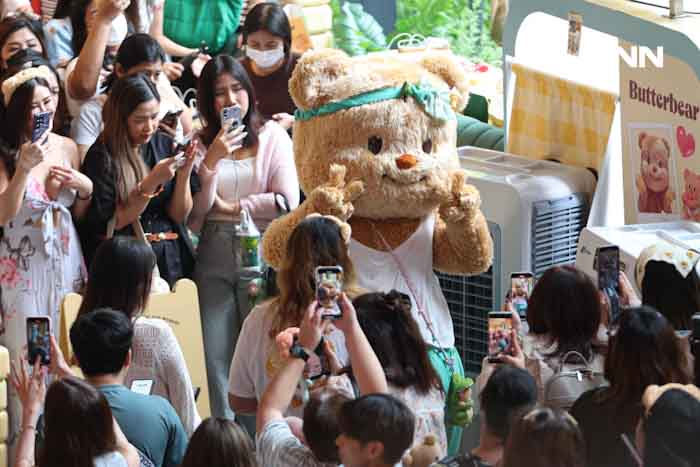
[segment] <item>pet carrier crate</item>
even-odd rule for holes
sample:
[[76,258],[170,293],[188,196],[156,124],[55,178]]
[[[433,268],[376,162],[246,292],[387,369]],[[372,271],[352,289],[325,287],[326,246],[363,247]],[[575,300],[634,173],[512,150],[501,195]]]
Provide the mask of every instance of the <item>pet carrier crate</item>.
[[595,187],[595,177],[587,170],[546,161],[535,161],[501,152],[471,147],[458,148],[462,168],[467,171],[469,182],[480,191],[482,202],[481,209],[487,221],[494,244],[493,266],[484,274],[473,276],[459,276],[437,273],[451,312],[455,330],[456,346],[461,355],[466,372],[470,374],[478,373],[487,347],[487,312],[502,309],[504,299],[510,285],[511,272],[530,271],[538,278],[550,266],[575,263],[579,233],[586,225],[590,203]]
[[635,289],[637,289],[634,271],[635,263],[641,252],[646,247],[663,240],[700,251],[700,224],[688,221],[631,225],[616,227],[593,227],[584,229],[581,234],[576,257],[576,266],[590,276],[593,280],[597,282],[597,272],[594,268],[594,260],[596,249],[603,246],[614,245],[618,246],[620,250],[620,270],[624,272]]

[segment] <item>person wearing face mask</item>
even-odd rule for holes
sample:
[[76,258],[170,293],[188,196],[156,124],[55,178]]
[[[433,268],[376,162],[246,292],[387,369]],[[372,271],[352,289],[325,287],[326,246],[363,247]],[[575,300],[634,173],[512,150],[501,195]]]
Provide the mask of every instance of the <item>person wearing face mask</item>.
[[257,96],[258,108],[263,118],[275,120],[284,128],[290,130],[294,121],[293,115],[296,108],[288,90],[288,83],[300,55],[291,52],[291,29],[289,21],[282,7],[274,3],[260,3],[248,12],[243,28],[243,33],[246,55],[241,61],[249,75]]

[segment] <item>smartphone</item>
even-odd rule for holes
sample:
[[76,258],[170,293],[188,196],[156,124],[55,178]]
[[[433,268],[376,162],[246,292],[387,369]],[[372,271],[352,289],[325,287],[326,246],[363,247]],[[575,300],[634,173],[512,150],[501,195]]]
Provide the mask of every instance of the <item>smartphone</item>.
[[511,339],[513,327],[512,314],[509,312],[496,311],[488,313],[488,362],[498,362],[501,355],[512,355],[512,346]]
[[26,322],[28,357],[28,361],[32,366],[36,361],[37,357],[40,357],[42,365],[48,365],[52,362],[50,358],[51,354],[50,338],[51,334],[51,322],[49,317],[45,316],[38,316],[36,317],[27,317]]
[[174,166],[176,170],[182,167],[186,162],[186,155],[183,151],[175,156],[174,157],[175,162]]
[[226,107],[221,110],[220,118],[221,120],[221,127],[229,129],[226,131],[230,132],[236,129],[241,124],[242,114],[241,108],[237,105],[234,106]]
[[177,121],[183,112],[181,108],[180,110],[167,112],[161,120],[162,123],[171,128],[177,128]]
[[49,111],[41,112],[34,115],[33,117],[32,140],[31,138],[32,143],[37,142],[42,135],[49,129],[53,113]]
[[316,298],[319,305],[323,309],[322,313],[322,317],[327,318],[337,318],[342,316],[342,312],[337,302],[343,290],[343,270],[341,266],[321,266],[316,268],[315,272],[316,292]]
[[595,263],[595,268],[598,273],[598,285],[600,290],[613,290],[617,291],[619,282],[620,263],[619,260],[619,247],[615,246],[600,247],[596,250]]
[[193,139],[190,137],[186,137],[183,142],[175,144],[175,145],[171,155],[176,156],[181,153],[185,153],[185,155],[190,148],[190,147],[193,143]]
[[511,274],[511,285],[510,296],[512,305],[521,317],[525,317],[528,305],[528,301],[531,293],[534,287],[534,275],[530,272],[515,272]]

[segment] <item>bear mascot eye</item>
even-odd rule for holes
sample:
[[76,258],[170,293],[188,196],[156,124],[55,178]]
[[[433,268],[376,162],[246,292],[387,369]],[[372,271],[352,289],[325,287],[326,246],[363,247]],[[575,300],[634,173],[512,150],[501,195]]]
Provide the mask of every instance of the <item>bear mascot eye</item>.
[[422,147],[423,152],[428,153],[432,153],[433,145],[432,140],[429,138],[423,142]]
[[368,140],[368,148],[372,153],[376,155],[380,153],[382,149],[383,143],[382,139],[379,137],[375,136],[371,136]]

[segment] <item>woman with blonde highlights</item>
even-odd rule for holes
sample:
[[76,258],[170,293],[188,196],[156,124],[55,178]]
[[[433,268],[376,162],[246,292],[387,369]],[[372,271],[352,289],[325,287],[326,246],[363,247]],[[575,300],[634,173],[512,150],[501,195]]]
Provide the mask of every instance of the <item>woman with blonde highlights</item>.
[[193,172],[195,150],[176,158],[172,137],[158,131],[160,98],[154,83],[142,73],[121,78],[114,84],[103,110],[104,130],[87,154],[82,169],[94,183],[95,189],[92,202],[81,226],[81,233],[86,259],[90,260],[99,244],[113,227],[116,235],[134,235],[133,225],[139,221],[155,253],[160,274],[171,286],[180,278],[190,276],[194,263],[193,249],[185,225],[193,204],[193,192],[199,192],[199,179]]
[[[283,363],[275,348],[275,338],[278,333],[290,327],[299,326],[304,312],[316,298],[315,269],[319,266],[342,266],[344,291],[351,299],[359,294],[354,268],[348,254],[349,228],[336,219],[325,216],[308,217],[296,227],[289,238],[286,249],[287,255],[279,272],[277,280],[280,291],[279,297],[254,308],[244,322],[234,355],[229,376],[229,403],[235,412],[254,413],[258,402],[266,386]],[[347,363],[347,354],[342,333],[334,328],[326,337],[342,364]],[[290,412],[300,416],[302,402],[298,396],[292,402]]]

